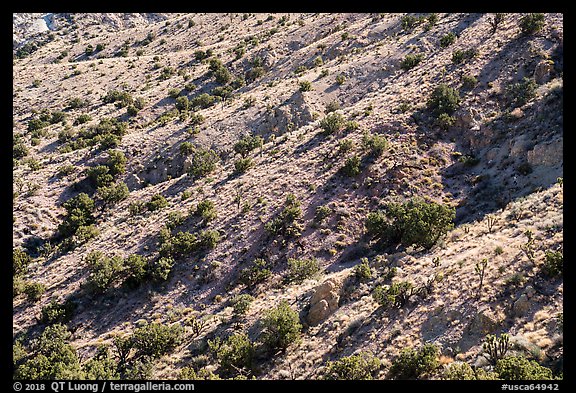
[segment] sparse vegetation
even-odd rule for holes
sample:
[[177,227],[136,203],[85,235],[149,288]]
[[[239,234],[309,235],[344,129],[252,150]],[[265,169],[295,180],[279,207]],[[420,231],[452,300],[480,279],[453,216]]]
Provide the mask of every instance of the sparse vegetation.
[[378,358],[368,353],[359,353],[359,354],[343,357],[335,361],[328,362],[324,379],[331,380],[369,380],[374,379],[374,375],[380,368],[381,363]]
[[290,281],[301,282],[308,278],[312,277],[319,272],[320,268],[318,261],[314,258],[308,259],[302,259],[288,258],[289,275]]
[[434,371],[439,365],[438,357],[439,355],[439,348],[432,344],[426,344],[417,350],[410,348],[403,350],[398,357],[394,359],[390,368],[389,372],[392,377],[396,379],[416,379],[420,378],[427,373]]
[[292,344],[299,341],[302,328],[302,326],[299,320],[298,313],[291,308],[287,301],[282,300],[278,306],[268,311],[262,319],[262,340],[265,345],[272,349],[280,349],[285,350]]
[[532,35],[540,31],[544,27],[545,23],[545,15],[542,13],[531,13],[524,16],[520,19],[519,25],[522,35]]

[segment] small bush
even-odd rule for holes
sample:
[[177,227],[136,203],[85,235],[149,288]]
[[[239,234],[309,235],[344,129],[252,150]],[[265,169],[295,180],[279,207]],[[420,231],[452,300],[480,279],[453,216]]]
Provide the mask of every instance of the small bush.
[[522,81],[509,85],[506,89],[505,95],[511,107],[518,107],[528,103],[531,99],[535,97],[536,90],[537,86],[536,82],[532,78],[524,77]]
[[[73,124],[76,125],[78,125],[86,123],[92,120],[92,118],[90,115],[86,114],[80,114],[75,120]],[[60,133],[59,136],[59,141],[63,142],[65,140],[61,140],[60,137]]]
[[457,50],[453,52],[452,61],[453,63],[458,64],[471,59],[477,56],[477,49],[473,48],[471,48],[463,51],[461,50]]
[[551,277],[562,276],[563,272],[563,253],[560,251],[546,251],[545,255],[545,259],[544,263],[542,267],[542,271],[546,276]]
[[124,182],[120,182],[107,186],[103,186],[98,188],[97,193],[100,199],[106,204],[114,204],[126,199],[129,195],[129,190],[127,186]]
[[28,301],[33,302],[40,300],[40,299],[47,289],[45,285],[41,283],[37,283],[31,282],[32,283],[27,283],[24,289],[24,293],[26,294]]
[[443,130],[447,130],[455,124],[456,120],[455,116],[451,116],[446,113],[441,113],[436,120],[435,123],[437,125]]
[[333,212],[331,208],[328,206],[319,206],[316,208],[314,220],[318,222],[322,221],[326,218]]
[[439,365],[438,357],[439,353],[438,347],[432,344],[426,344],[417,350],[410,348],[403,350],[398,357],[394,359],[390,368],[390,375],[396,379],[417,379],[427,373],[434,371]]
[[344,175],[348,177],[354,177],[360,174],[362,169],[361,166],[361,161],[359,156],[357,155],[351,155],[353,156],[347,158],[341,170]]
[[451,115],[458,109],[460,102],[460,98],[458,92],[454,89],[444,84],[442,84],[435,88],[430,97],[427,104],[428,108],[438,117],[440,114],[445,113]]
[[62,303],[57,302],[54,298],[49,303],[49,304],[43,307],[41,311],[41,317],[40,321],[45,324],[51,324],[66,323],[70,321],[73,313],[75,309],[75,304],[68,300],[67,300]]
[[343,85],[345,83],[346,79],[345,75],[341,74],[340,74],[338,75],[337,75],[335,80],[338,85]]
[[289,303],[283,299],[277,307],[267,312],[262,320],[263,331],[262,336],[263,343],[272,349],[285,349],[293,343],[299,340],[302,327],[300,323],[298,313],[290,308]]
[[299,84],[299,90],[302,92],[306,92],[311,91],[313,90],[312,85],[313,84],[309,81],[301,81]]
[[188,110],[190,106],[189,99],[185,96],[181,96],[176,98],[175,106],[179,111],[184,112]]
[[258,258],[253,261],[252,266],[242,269],[239,276],[239,281],[248,287],[251,288],[260,283],[266,280],[271,274],[271,270],[267,266],[266,260]]
[[28,270],[28,266],[32,260],[30,256],[24,249],[20,248],[13,248],[13,277],[24,275]]
[[298,222],[302,215],[302,211],[300,205],[300,203],[293,194],[289,194],[286,198],[284,207],[276,217],[270,221],[267,222],[264,227],[267,231],[274,235],[279,235],[287,237],[295,237],[299,236],[303,226]]
[[162,282],[167,280],[170,273],[175,263],[174,258],[167,256],[162,256],[156,260],[152,265],[150,269],[150,274],[153,280]]
[[456,39],[457,38],[455,33],[454,32],[450,32],[440,38],[440,46],[443,48],[445,48],[454,43]]
[[374,379],[374,375],[380,368],[381,363],[378,358],[368,353],[363,352],[361,353],[341,358],[338,360],[328,362],[324,379],[331,380],[370,380]]
[[241,137],[239,141],[234,144],[233,148],[236,153],[240,154],[243,158],[247,157],[250,152],[259,147],[263,146],[263,141],[262,137],[258,136],[250,135],[246,135]]
[[393,283],[391,286],[386,286],[378,285],[372,293],[373,298],[378,304],[386,309],[389,308],[400,308],[404,306],[414,292],[413,284],[404,281],[404,282]]
[[207,250],[215,248],[220,240],[220,233],[216,230],[207,230],[199,233],[198,240],[198,247],[201,249]]
[[146,208],[150,211],[154,211],[159,210],[168,206],[168,202],[165,197],[159,194],[154,194],[148,202],[146,202]]
[[387,139],[383,136],[376,134],[371,134],[366,131],[363,135],[362,142],[364,148],[368,150],[370,155],[377,157],[381,156],[388,147],[388,143]]
[[133,103],[133,98],[130,93],[116,90],[110,90],[103,98],[103,103],[114,103],[119,108],[125,107]]
[[194,212],[194,215],[202,218],[205,223],[209,222],[213,220],[217,217],[217,213],[215,207],[214,202],[206,199],[198,203]]
[[502,380],[550,380],[554,378],[551,370],[538,364],[536,361],[527,359],[522,356],[507,356],[497,362],[494,370]]
[[238,175],[241,174],[245,173],[251,168],[255,166],[255,164],[251,157],[247,157],[245,158],[241,158],[235,161],[234,164],[234,173]]
[[217,359],[223,372],[230,373],[235,373],[239,369],[251,370],[254,354],[254,345],[245,333],[237,333],[230,336],[226,340],[222,341],[219,337],[213,340],[208,340],[208,347]]
[[231,299],[230,303],[233,308],[233,313],[238,316],[240,315],[244,315],[249,311],[250,306],[254,299],[254,297],[248,294],[241,294],[235,296]]
[[117,256],[109,257],[105,256],[101,251],[92,251],[85,258],[90,273],[87,282],[90,289],[97,293],[101,293],[109,289],[118,278],[124,269],[123,259]]
[[136,254],[132,254],[125,259],[123,263],[124,263],[126,278],[125,283],[130,287],[135,287],[139,285],[144,281],[148,274],[148,262],[145,256]]
[[368,261],[366,257],[362,258],[360,263],[354,268],[354,274],[357,279],[361,281],[369,280],[372,276],[372,274]]
[[545,15],[542,13],[531,13],[522,17],[519,22],[519,25],[522,35],[532,35],[540,31],[544,27],[545,21]]
[[63,205],[67,213],[62,223],[59,224],[58,231],[62,236],[68,236],[72,235],[82,226],[87,226],[93,224],[95,220],[92,213],[95,205],[93,200],[85,193],[81,193],[76,196],[66,201]]
[[406,71],[411,69],[415,67],[421,62],[423,58],[423,54],[408,54],[402,61],[400,65],[401,69],[405,70]]
[[191,156],[192,158],[191,164],[189,169],[188,174],[194,178],[201,178],[206,176],[215,170],[216,166],[219,161],[219,157],[215,151],[211,149],[196,148]]
[[192,98],[189,103],[190,103],[191,107],[195,108],[199,107],[200,108],[207,108],[213,105],[216,101],[216,97],[206,93],[203,93],[199,95]]
[[302,259],[288,258],[289,274],[289,279],[292,281],[301,282],[308,278],[312,277],[319,272],[320,268],[318,261],[314,258],[308,259]]
[[153,358],[157,358],[165,354],[170,352],[174,349],[181,343],[183,334],[183,328],[179,325],[168,326],[157,323],[152,323],[135,330],[133,334],[134,346],[139,354],[139,355],[150,356]]
[[450,380],[477,380],[476,375],[474,371],[470,365],[466,363],[462,362],[453,362],[446,367],[443,372],[443,379]]

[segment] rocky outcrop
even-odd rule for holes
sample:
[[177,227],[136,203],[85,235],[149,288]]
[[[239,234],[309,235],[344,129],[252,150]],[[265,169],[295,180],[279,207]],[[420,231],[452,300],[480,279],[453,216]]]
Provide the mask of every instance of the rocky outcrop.
[[310,308],[307,317],[308,323],[313,326],[317,325],[325,319],[338,308],[339,297],[339,287],[338,282],[334,279],[328,279],[316,288],[314,293],[310,301]]
[[521,317],[525,315],[529,310],[530,308],[530,300],[529,300],[527,295],[526,294],[522,294],[514,303],[512,309],[513,315],[517,317]]
[[534,77],[535,81],[539,84],[543,84],[549,81],[551,77],[551,73],[554,67],[553,66],[554,63],[550,60],[542,60],[535,66]]

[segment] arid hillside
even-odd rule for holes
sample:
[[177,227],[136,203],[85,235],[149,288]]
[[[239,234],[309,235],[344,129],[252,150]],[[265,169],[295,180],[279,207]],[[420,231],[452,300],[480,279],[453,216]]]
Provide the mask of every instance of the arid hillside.
[[13,335],[14,378],[28,379],[562,379],[563,368],[563,14],[331,14],[14,14],[13,103]]

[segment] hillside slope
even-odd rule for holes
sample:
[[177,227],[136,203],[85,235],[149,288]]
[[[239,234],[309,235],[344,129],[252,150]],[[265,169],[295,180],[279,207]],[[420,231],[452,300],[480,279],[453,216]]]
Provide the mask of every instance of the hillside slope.
[[[104,343],[113,365],[107,376],[170,379],[219,375],[223,378],[246,376],[261,379],[323,379],[332,361],[366,352],[381,361],[368,375],[379,379],[402,378],[394,365],[403,349],[436,344],[438,365],[409,377],[439,379],[454,361],[493,370],[482,350],[487,334],[510,335],[510,354],[518,353],[560,374],[562,370],[563,278],[552,266],[563,258],[563,15],[546,14],[534,33],[521,28],[524,14],[506,14],[493,32],[494,14],[426,14],[53,14],[53,28],[16,45],[13,66],[14,103],[13,234],[14,260],[23,261],[14,279],[13,335],[25,355],[14,355],[20,374],[39,353],[33,340],[54,323],[63,322],[72,334],[67,339],[85,366],[74,377],[90,378],[86,364]],[[391,213],[391,204],[422,199],[453,210],[452,225],[437,229],[439,240],[425,247],[367,230],[369,212]],[[113,341],[154,323],[181,327],[178,340],[161,352],[147,351],[137,345],[123,358]],[[298,340],[279,347],[265,345],[271,329],[263,319],[285,299],[303,325]],[[407,281],[414,289],[402,303],[388,308],[375,300],[374,292]],[[254,345],[254,354],[225,356],[216,341],[244,333]],[[241,293],[254,297],[245,314],[236,315],[230,302]],[[299,278],[289,269],[295,260],[317,268]],[[447,94],[435,108],[431,98],[441,85]],[[95,204],[70,206],[82,192]],[[366,259],[371,273],[362,278],[356,274]],[[50,302],[61,314],[47,312]]]

